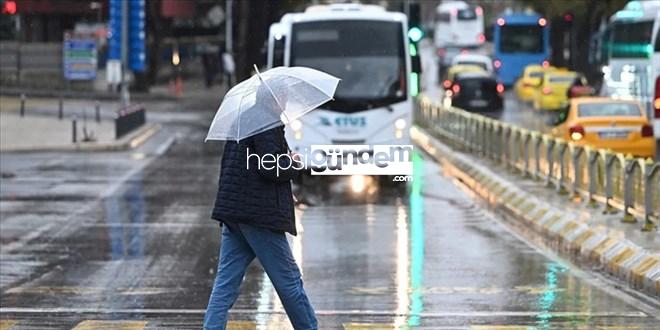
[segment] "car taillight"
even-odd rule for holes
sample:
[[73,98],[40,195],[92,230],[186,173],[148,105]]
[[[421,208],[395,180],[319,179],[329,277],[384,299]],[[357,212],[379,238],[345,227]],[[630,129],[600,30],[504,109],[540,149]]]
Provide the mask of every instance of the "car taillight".
[[494,60],[493,63],[494,67],[497,69],[501,68],[502,64],[503,63],[499,60]]
[[451,81],[449,80],[444,80],[443,82],[443,86],[446,90],[447,89],[451,87]]
[[477,41],[481,43],[485,42],[486,39],[484,34],[479,34],[477,38],[479,40]]
[[650,137],[654,136],[654,134],[653,127],[647,124],[646,124],[642,126],[641,131],[641,136],[644,137]]
[[496,86],[496,91],[501,94],[502,93],[505,91],[504,85],[500,83],[499,82]]
[[546,86],[546,87],[543,88],[542,91],[543,94],[548,95],[552,93],[552,89],[551,88]]
[[446,51],[447,50],[440,48],[442,49],[438,49],[437,52],[438,56],[443,57],[445,55]]
[[569,132],[570,136],[571,139],[577,141],[583,138],[585,134],[584,128],[580,125],[574,125],[569,128]]
[[454,84],[451,89],[452,89],[452,90],[455,95],[459,93],[460,91],[460,85],[458,84]]
[[548,60],[544,60],[541,64],[544,68],[548,68],[550,64]]

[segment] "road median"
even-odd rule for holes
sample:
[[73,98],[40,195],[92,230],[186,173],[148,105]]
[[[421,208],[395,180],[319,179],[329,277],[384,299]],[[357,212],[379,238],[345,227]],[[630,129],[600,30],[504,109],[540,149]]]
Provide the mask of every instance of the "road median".
[[[607,221],[609,218],[597,209],[576,211],[575,201],[570,198],[547,198],[542,189],[550,190],[543,182],[528,180],[523,184],[518,180],[512,180],[510,176],[494,171],[495,165],[486,160],[459,151],[450,147],[424,129],[416,126],[411,129],[411,137],[417,145],[442,165],[445,172],[461,181],[493,209],[505,215],[505,219],[513,225],[516,229],[535,243],[540,243],[573,260],[576,264],[593,269],[626,282],[631,288],[657,297],[660,293],[660,256],[653,247],[653,236],[650,246],[643,244],[643,240],[650,237],[639,238],[639,229],[633,231]],[[655,235],[655,231],[643,234]]]

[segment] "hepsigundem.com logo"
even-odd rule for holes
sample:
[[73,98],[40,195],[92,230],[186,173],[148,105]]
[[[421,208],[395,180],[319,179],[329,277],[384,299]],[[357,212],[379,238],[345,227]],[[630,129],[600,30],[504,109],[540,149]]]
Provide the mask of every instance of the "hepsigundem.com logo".
[[292,168],[298,170],[310,170],[311,175],[385,175],[394,176],[396,181],[411,181],[413,172],[412,157],[413,145],[311,145],[310,148],[305,148],[295,157],[290,154],[256,154],[247,148],[247,168],[250,169],[250,161],[256,162],[258,169],[275,170],[278,177],[280,171]]

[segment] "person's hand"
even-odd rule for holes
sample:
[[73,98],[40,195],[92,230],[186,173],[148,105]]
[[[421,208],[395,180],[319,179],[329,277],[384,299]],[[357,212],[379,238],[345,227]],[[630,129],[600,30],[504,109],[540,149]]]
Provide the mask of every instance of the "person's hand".
[[295,161],[299,161],[298,162],[302,161],[301,155],[298,153],[292,151],[292,152],[289,153],[290,157]]

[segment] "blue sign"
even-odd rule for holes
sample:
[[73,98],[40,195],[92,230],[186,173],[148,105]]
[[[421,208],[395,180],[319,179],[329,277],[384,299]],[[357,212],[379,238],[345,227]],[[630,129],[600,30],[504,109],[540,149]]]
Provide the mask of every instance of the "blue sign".
[[108,59],[115,60],[121,60],[121,48],[122,44],[121,40],[122,14],[122,0],[109,0],[109,16],[108,33],[107,37],[108,39]]
[[126,1],[128,6],[128,66],[131,70],[141,72],[146,69],[145,18],[145,0],[109,0],[109,15],[108,38],[108,59],[113,60],[121,60],[122,44],[122,17],[123,19],[122,8],[123,2]]
[[92,80],[96,79],[97,55],[96,41],[93,39],[77,39],[66,36],[63,47],[63,59],[64,77],[68,80]]
[[146,57],[145,34],[145,0],[129,0],[129,60],[128,64],[130,69],[134,71],[143,72],[146,68]]

